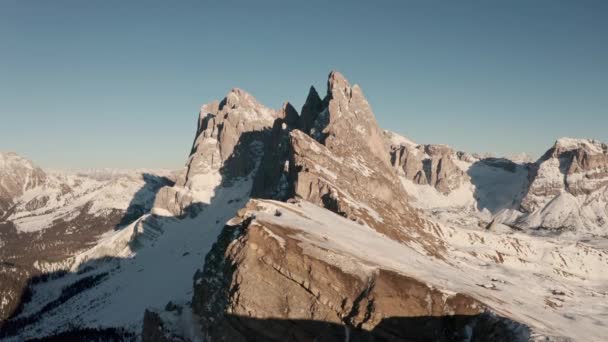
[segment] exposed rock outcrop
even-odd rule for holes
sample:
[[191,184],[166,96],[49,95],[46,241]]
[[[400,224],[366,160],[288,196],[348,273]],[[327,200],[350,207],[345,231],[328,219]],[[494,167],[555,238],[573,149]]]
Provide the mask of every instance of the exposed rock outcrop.
[[[224,230],[218,241],[206,258],[204,270],[195,276],[193,304],[194,312],[201,317],[201,326],[211,341],[247,341],[251,340],[278,341],[348,340],[355,341],[416,340],[451,341],[467,340],[476,341],[493,337],[500,341],[518,341],[526,329],[487,313],[485,306],[477,300],[462,294],[447,293],[415,279],[387,269],[379,268],[355,257],[349,256],[302,238],[296,227],[281,225],[256,216],[256,211],[264,211],[268,205],[253,201]],[[275,214],[294,210],[277,204]],[[302,217],[303,222],[314,225],[314,218]]]
[[311,125],[312,129],[304,131],[337,155],[350,155],[357,151],[359,155],[379,163],[378,168],[390,169],[390,163],[389,158],[386,153],[385,141],[382,132],[379,128],[372,110],[361,89],[358,85],[351,86],[344,76],[337,72],[331,72],[328,79],[328,88],[326,97],[322,102],[324,106],[319,106],[317,97],[309,94],[309,98],[302,111],[303,128]]
[[[178,178],[175,186],[162,189],[157,196],[155,207],[157,212],[165,210],[174,215],[180,216],[196,212],[198,208],[197,201],[197,192],[210,192],[220,182],[229,186],[233,180],[250,175],[261,159],[266,141],[270,137],[270,132],[278,113],[259,104],[254,97],[241,89],[235,88],[230,91],[222,101],[217,101],[201,106],[196,137],[186,167]],[[294,120],[292,116],[284,119]]]
[[456,164],[457,160],[465,158],[464,153],[457,153],[449,147],[445,145],[422,145],[401,144],[397,145],[391,145],[390,152],[392,165],[408,179],[417,184],[423,185],[427,184],[434,187],[442,193],[447,194],[456,189],[469,180],[468,174]]
[[320,134],[327,124],[327,113],[322,114],[325,116],[320,118],[321,113],[327,108],[327,104],[319,95],[315,88],[311,86],[307,97],[301,111],[301,116],[297,128],[308,134]]
[[[258,177],[259,182],[254,188],[253,197],[270,198],[284,200],[291,197],[303,198],[353,220],[365,223],[396,239],[407,240],[418,234],[427,235],[423,228],[425,224],[406,201],[408,197],[391,166],[383,133],[379,128],[373,113],[360,88],[356,85],[351,87],[346,79],[339,73],[333,72],[329,75],[327,95],[322,101],[315,90],[311,88],[297,125],[295,121],[277,120],[273,130],[273,143],[269,144]],[[435,253],[441,244],[429,236],[420,243],[427,245],[430,253]],[[285,108],[281,112],[296,112]]]
[[291,132],[291,143],[293,150],[293,156],[290,162],[294,184],[294,195],[335,212],[354,221],[364,223],[398,240],[409,240],[421,233],[426,237],[418,241],[428,247],[430,253],[436,253],[442,244],[423,230],[425,223],[407,203],[407,195],[398,182],[393,170],[382,167],[371,160],[356,154],[355,150],[345,151],[339,155],[298,130]]

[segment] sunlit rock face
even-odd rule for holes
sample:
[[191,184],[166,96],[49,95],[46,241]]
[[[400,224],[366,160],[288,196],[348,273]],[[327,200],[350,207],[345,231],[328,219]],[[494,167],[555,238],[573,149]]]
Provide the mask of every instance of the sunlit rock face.
[[[397,239],[407,240],[418,234],[427,235],[421,227],[425,224],[408,204],[408,196],[401,185],[391,164],[383,131],[379,128],[370,106],[358,85],[351,86],[341,74],[333,71],[328,78],[328,90],[323,100],[312,87],[310,91],[298,122],[282,120],[280,124],[275,126],[273,144],[269,145],[270,155],[277,156],[276,151],[282,151],[279,158],[272,161],[274,173],[264,170],[268,166],[264,162],[257,178],[281,180],[274,183],[269,182],[254,188],[254,197],[270,198],[283,200],[293,197],[302,198],[353,220],[368,224],[376,229]],[[428,235],[423,241],[433,253],[442,246]],[[266,188],[266,193],[258,191]],[[400,229],[405,225],[410,229]]]
[[[201,327],[212,341],[247,341],[251,339],[277,341],[341,340],[351,338],[356,341],[411,340],[481,340],[490,336],[499,341],[523,341],[529,333],[526,327],[488,313],[486,306],[474,298],[458,293],[446,293],[416,279],[341,253],[335,249],[327,250],[322,241],[316,241],[314,235],[301,240],[302,227],[316,224],[309,211],[296,204],[284,204],[252,200],[225,229],[212,250],[206,257],[204,270],[195,276],[193,303],[194,312],[201,318]],[[300,223],[291,222],[289,216],[294,214],[301,217]],[[155,324],[151,318],[149,325]]]
[[235,179],[249,176],[260,162],[265,144],[269,138],[272,127],[279,114],[275,111],[267,108],[257,102],[253,96],[239,88],[233,88],[222,101],[215,101],[201,107],[196,135],[190,155],[185,168],[179,176],[175,186],[162,189],[158,194],[155,206],[157,212],[167,211],[171,214],[181,216],[199,210],[197,202],[201,200],[206,201],[210,199],[200,198],[200,193],[208,193],[221,184],[229,184]]
[[467,160],[472,157],[456,152],[446,145],[416,145],[407,144],[391,145],[390,150],[391,160],[394,167],[408,179],[419,185],[424,185],[428,184],[444,194],[448,194],[470,180],[469,177],[461,168],[457,166],[456,161],[461,160]]

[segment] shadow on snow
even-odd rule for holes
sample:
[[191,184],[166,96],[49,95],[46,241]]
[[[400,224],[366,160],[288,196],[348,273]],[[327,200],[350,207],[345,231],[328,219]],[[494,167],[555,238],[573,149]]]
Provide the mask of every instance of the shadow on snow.
[[[114,267],[119,268],[123,258],[115,257],[104,257],[96,259],[89,260],[78,266],[76,271],[62,270],[30,277],[20,296],[16,308],[4,322],[0,322],[0,339],[17,336],[30,326],[42,320],[46,315],[85,291],[92,288],[112,277],[108,269]],[[261,151],[258,141],[266,142],[271,130],[267,129],[262,131],[245,132],[241,135],[232,154],[227,159],[220,170],[221,180],[220,185],[213,190],[215,194],[208,203],[194,202],[184,209],[185,214],[179,217],[165,217],[152,214],[148,219],[142,220],[143,228],[143,235],[150,234],[155,237],[163,233],[159,228],[166,222],[172,222],[195,216],[213,204],[222,205],[216,195],[219,187],[231,187],[236,179],[247,176],[255,178],[254,170]],[[174,186],[173,182],[165,177],[145,173],[143,177],[145,184],[135,193],[123,215],[115,225],[108,228],[120,231],[135,221],[143,215],[150,213],[157,194],[164,186]],[[120,328],[95,328],[74,326],[72,323],[64,322],[66,324],[55,327],[53,336],[48,338],[62,341],[71,340],[119,340],[130,339],[132,334]],[[48,301],[34,312],[25,313],[25,306],[30,303],[35,295],[35,287],[44,283],[68,276],[73,276],[74,280],[62,287],[58,297]],[[136,236],[128,242],[130,247],[135,250],[141,246]],[[191,152],[197,152],[194,145]],[[99,267],[101,264],[109,267]],[[142,318],[144,313],[142,309]]]

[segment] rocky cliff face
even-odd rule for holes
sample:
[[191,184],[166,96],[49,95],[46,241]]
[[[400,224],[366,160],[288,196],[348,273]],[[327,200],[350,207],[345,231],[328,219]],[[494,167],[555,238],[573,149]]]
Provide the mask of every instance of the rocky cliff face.
[[[204,271],[195,276],[193,304],[194,313],[201,317],[201,325],[210,341],[248,341],[252,339],[268,341],[358,340],[373,341],[398,340],[483,340],[489,338],[499,341],[516,341],[525,335],[525,328],[487,313],[484,305],[476,299],[457,293],[447,293],[418,280],[334,250],[324,251],[328,247],[311,239],[299,237],[300,224],[315,225],[314,218],[304,216],[297,205],[251,201],[224,230],[206,260]],[[288,214],[301,215],[302,222],[289,224]],[[272,219],[266,219],[266,212]]]
[[[413,236],[426,235],[423,229],[425,223],[407,203],[407,195],[403,189],[396,181],[396,177],[391,177],[394,171],[374,163],[374,159],[368,160],[353,153],[338,154],[299,131],[293,131],[290,136],[293,149],[292,165],[294,184],[294,194],[298,197],[330,210],[354,221],[371,226],[380,232],[398,240],[411,240]],[[426,239],[418,239],[423,243],[428,243],[429,252],[434,252],[442,246],[429,235]]]
[[179,176],[174,187],[168,187],[161,190],[157,196],[155,206],[157,212],[167,211],[171,214],[180,216],[198,211],[197,202],[198,193],[211,191],[221,183],[229,184],[235,179],[249,175],[259,163],[262,157],[265,144],[270,135],[271,128],[278,116],[277,112],[263,106],[251,95],[240,89],[235,88],[230,91],[222,101],[216,101],[202,106],[200,111],[197,131],[193,146],[185,168]]
[[[426,235],[422,228],[425,224],[407,202],[408,195],[402,188],[390,163],[385,140],[372,111],[360,88],[356,85],[351,87],[347,80],[339,73],[333,72],[329,75],[327,95],[321,101],[315,89],[311,88],[298,122],[295,111],[289,110],[291,120],[278,120],[273,133],[275,145],[269,145],[268,155],[274,156],[268,165],[274,165],[271,169],[261,168],[258,179],[275,179],[275,183],[267,181],[254,187],[253,197],[264,197],[284,200],[290,197],[302,198],[339,214],[352,220],[367,224],[396,239],[408,240],[420,234]],[[428,236],[429,243],[423,239],[432,254],[442,245]],[[265,194],[257,189],[267,189]],[[278,172],[282,167],[283,173]]]
[[419,185],[429,185],[433,187],[443,194],[448,194],[470,180],[469,176],[457,165],[457,161],[468,161],[473,158],[461,152],[457,153],[449,147],[445,145],[417,145],[407,142],[406,143],[392,144],[390,148],[391,163],[405,178],[410,180]]
[[311,108],[311,111],[303,110],[302,115],[302,122],[312,122],[310,130],[303,129],[307,133],[334,153],[340,155],[344,154],[349,155],[356,151],[379,163],[379,168],[389,169],[390,165],[382,132],[378,127],[375,117],[369,104],[365,98],[361,89],[358,85],[351,86],[344,76],[337,72],[331,72],[327,84],[328,90],[322,106],[317,106],[318,100],[314,98],[314,93],[310,94],[308,98],[313,103],[305,103],[304,109]]

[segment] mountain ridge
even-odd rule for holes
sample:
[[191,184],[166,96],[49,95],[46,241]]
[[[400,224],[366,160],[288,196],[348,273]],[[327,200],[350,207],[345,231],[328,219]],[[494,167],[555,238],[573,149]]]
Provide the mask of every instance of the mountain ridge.
[[[603,173],[605,149],[561,139],[556,153],[537,163],[522,163],[502,158],[489,158],[457,151],[446,145],[420,144],[381,129],[359,86],[351,86],[344,76],[334,71],[328,77],[328,90],[323,100],[312,86],[300,114],[286,101],[279,110],[267,109],[244,90],[232,88],[223,100],[201,106],[196,133],[185,167],[176,174],[173,184],[157,182],[144,207],[119,229],[107,231],[91,246],[70,256],[72,265],[68,274],[33,286],[33,296],[18,315],[8,321],[9,340],[50,336],[86,328],[123,329],[148,341],[194,340],[211,337],[215,340],[237,341],[255,338],[267,340],[368,340],[415,339],[483,341],[489,338],[522,341],[600,340],[606,331],[596,313],[608,311],[601,301],[608,293],[604,286],[608,272],[602,227],[588,231],[576,220],[574,230],[553,229],[543,226],[525,226],[526,219],[539,212],[563,212],[554,200],[571,188],[591,191],[569,195],[601,203]],[[549,168],[544,174],[553,177],[557,167],[559,193],[528,190],[539,177],[534,169]],[[94,284],[75,293],[47,313],[41,309],[55,302],[53,296],[87,280]],[[539,206],[529,213],[521,209],[525,197],[539,194]],[[567,187],[560,169],[572,175],[571,187]],[[587,218],[587,213],[580,211],[569,216]]]

